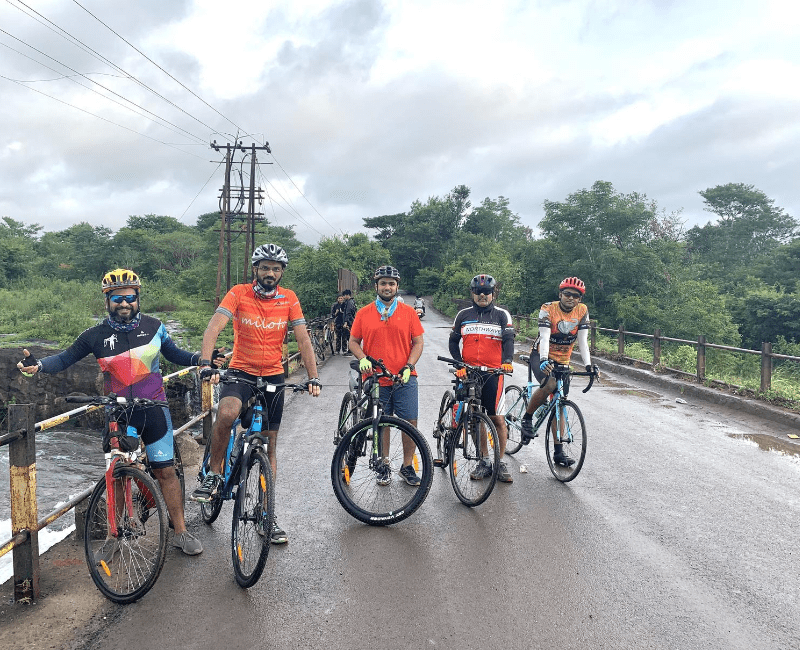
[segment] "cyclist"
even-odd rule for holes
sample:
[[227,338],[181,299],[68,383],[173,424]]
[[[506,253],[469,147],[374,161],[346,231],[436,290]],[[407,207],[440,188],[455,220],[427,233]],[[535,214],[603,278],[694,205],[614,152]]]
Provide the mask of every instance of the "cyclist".
[[[452,358],[473,365],[513,372],[513,361],[515,333],[510,312],[493,304],[496,281],[491,275],[478,274],[469,282],[473,305],[460,311],[456,316],[449,340],[449,350]],[[507,441],[507,429],[503,415],[504,391],[504,375],[483,372],[483,387],[480,402],[494,424],[498,434],[501,458],[505,452]],[[471,479],[478,480],[491,476],[493,469],[490,462],[482,459],[470,475]],[[505,462],[500,461],[498,471],[498,480],[509,483],[514,482]],[[467,378],[466,368],[461,368],[455,374],[461,379]]]
[[[22,350],[25,358],[16,365],[27,377],[39,372],[50,374],[61,372],[92,352],[96,357],[104,376],[104,391],[129,399],[138,397],[167,402],[159,367],[159,354],[176,365],[191,366],[199,364],[200,355],[177,348],[161,321],[140,312],[140,279],[135,272],[125,269],[116,269],[105,274],[101,283],[108,315],[102,322],[84,331],[70,347],[63,352],[37,360],[26,350]],[[201,543],[186,530],[180,482],[173,468],[173,429],[168,406],[135,407],[127,425],[135,427],[145,444],[150,465],[159,483],[174,529],[173,545],[188,555],[197,555],[203,551]]]
[[[534,437],[532,418],[534,411],[543,404],[556,387],[556,381],[550,374],[556,362],[568,366],[576,340],[587,372],[592,372],[591,358],[588,342],[588,333],[590,325],[588,309],[581,301],[585,293],[585,283],[577,277],[567,277],[559,285],[559,300],[543,304],[540,309],[538,320],[539,334],[532,347],[529,363],[534,375],[541,385],[532,395],[521,423],[522,441],[527,442]],[[571,466],[575,461],[564,452],[562,444],[554,444],[553,462],[566,467]]]
[[349,339],[352,326],[357,309],[350,289],[345,289],[342,293],[344,300],[344,323],[342,332],[343,336],[342,348],[346,357],[352,355],[349,349]]
[[[350,350],[359,361],[359,370],[368,376],[373,370],[372,363],[365,357],[381,358],[389,372],[402,377],[402,385],[393,388],[391,379],[381,377],[380,399],[386,413],[405,419],[416,427],[418,415],[418,388],[415,366],[423,350],[423,328],[414,310],[400,301],[398,296],[400,277],[398,270],[391,266],[381,266],[373,273],[377,295],[375,301],[358,310],[353,323],[349,345]],[[403,464],[399,473],[408,485],[416,486],[422,482],[412,466],[415,444],[403,434]],[[387,485],[392,481],[388,460],[385,456],[379,469],[377,481],[379,485]]]
[[346,342],[343,336],[343,329],[345,322],[345,298],[343,294],[338,294],[336,302],[333,303],[330,314],[332,319],[331,326],[334,331],[334,349],[333,354],[342,353],[345,351]]
[[[233,319],[234,337],[233,354],[229,364],[228,379],[234,379],[239,376],[252,380],[262,376],[268,383],[279,384],[285,382],[282,361],[282,345],[289,325],[293,328],[303,362],[310,380],[308,391],[314,397],[319,396],[321,390],[314,353],[299,300],[294,292],[279,285],[288,263],[288,256],[283,248],[275,244],[265,244],[253,251],[252,262],[255,278],[253,282],[236,285],[226,295],[210,320],[204,334],[202,346],[201,376],[216,383],[220,380],[217,372],[211,368],[210,355],[222,330]],[[193,501],[210,502],[224,482],[222,474],[225,452],[232,425],[252,395],[253,388],[245,382],[226,382],[221,390],[217,416],[212,432],[210,469],[202,483],[191,495]],[[266,393],[265,430],[269,439],[268,456],[274,477],[277,477],[276,444],[284,403],[283,391]],[[289,540],[286,534],[274,520],[270,542],[281,545]]]

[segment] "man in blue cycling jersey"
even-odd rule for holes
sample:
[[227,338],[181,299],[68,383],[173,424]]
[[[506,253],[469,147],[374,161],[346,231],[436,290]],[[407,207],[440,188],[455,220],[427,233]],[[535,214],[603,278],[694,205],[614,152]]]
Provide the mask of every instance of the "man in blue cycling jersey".
[[164,406],[136,407],[126,425],[135,427],[145,444],[148,460],[160,486],[174,529],[173,545],[188,555],[198,555],[203,549],[200,541],[186,530],[183,501],[179,479],[173,467],[173,429],[159,366],[159,355],[178,365],[187,366],[198,365],[200,354],[193,354],[177,347],[159,319],[141,314],[139,304],[141,283],[136,273],[125,269],[116,269],[104,275],[101,285],[108,315],[102,322],[84,331],[68,349],[61,353],[36,360],[27,349],[23,350],[24,358],[16,365],[25,376],[32,376],[38,372],[54,374],[62,371],[91,353],[96,357],[104,376],[104,391],[129,399],[144,398],[165,402]]

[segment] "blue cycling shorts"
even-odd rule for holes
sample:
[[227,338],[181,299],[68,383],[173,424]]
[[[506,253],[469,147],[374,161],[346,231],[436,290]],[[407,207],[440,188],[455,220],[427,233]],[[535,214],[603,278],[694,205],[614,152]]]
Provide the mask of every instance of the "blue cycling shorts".
[[136,407],[130,415],[127,421],[119,421],[121,430],[127,429],[127,436],[141,437],[145,445],[148,460],[152,468],[158,469],[172,466],[174,457],[174,434],[169,409],[165,406],[150,406],[146,407]]

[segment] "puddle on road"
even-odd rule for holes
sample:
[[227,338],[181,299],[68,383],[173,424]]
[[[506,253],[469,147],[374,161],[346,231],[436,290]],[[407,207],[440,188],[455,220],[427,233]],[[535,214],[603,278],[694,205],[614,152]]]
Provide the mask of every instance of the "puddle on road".
[[738,440],[744,440],[754,443],[761,449],[765,451],[772,451],[800,458],[800,445],[764,434],[725,433],[729,437]]

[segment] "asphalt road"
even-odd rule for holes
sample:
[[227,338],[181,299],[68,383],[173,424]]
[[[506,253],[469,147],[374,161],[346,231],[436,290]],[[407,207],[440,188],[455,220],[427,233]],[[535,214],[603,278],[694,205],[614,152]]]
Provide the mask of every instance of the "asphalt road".
[[[800,462],[796,447],[781,442],[790,430],[711,403],[675,402],[680,396],[612,373],[585,395],[578,391],[584,384],[575,379],[571,395],[584,411],[589,437],[586,462],[579,478],[564,486],[549,474],[540,438],[509,460],[515,483],[498,485],[488,502],[472,510],[458,503],[445,473],[438,469],[430,494],[418,513],[393,527],[375,528],[358,523],[341,508],[329,484],[333,428],[346,381],[348,357],[335,357],[322,367],[322,397],[294,396],[287,409],[279,440],[278,521],[291,538],[286,546],[272,548],[262,579],[249,591],[237,587],[229,558],[230,504],[211,528],[199,521],[197,505],[189,504],[187,516],[206,547],[201,557],[188,558],[171,549],[163,573],[152,591],[137,604],[112,609],[81,648],[459,648],[526,648],[799,649],[798,595],[800,588],[797,523],[800,512]],[[448,322],[430,311],[424,320],[426,345],[420,364],[420,428],[428,439],[442,392],[448,385],[447,366],[435,358],[447,354]],[[525,382],[523,366],[516,366],[515,382]]]

